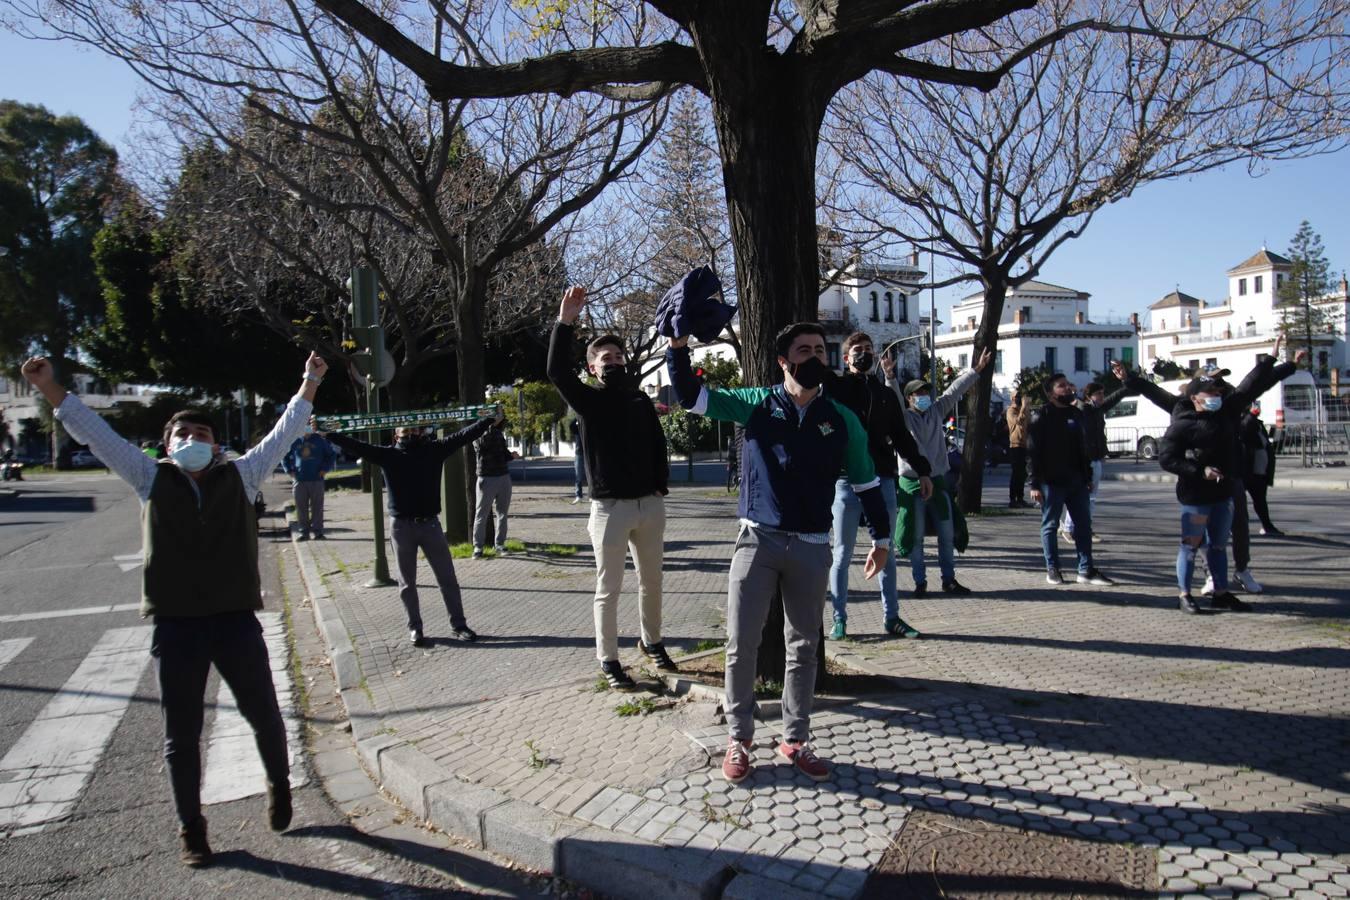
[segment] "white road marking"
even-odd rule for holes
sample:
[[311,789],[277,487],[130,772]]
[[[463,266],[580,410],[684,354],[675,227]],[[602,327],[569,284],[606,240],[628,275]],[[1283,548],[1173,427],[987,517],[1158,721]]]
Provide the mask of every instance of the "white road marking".
[[0,762],[0,836],[39,831],[68,815],[93,771],[105,747],[129,705],[148,660],[152,628],[139,626],[107,630],[58,692]]
[[67,617],[94,615],[136,610],[140,608],[140,603],[131,603],[49,611],[0,615],[0,623],[7,623],[24,622]]
[[142,550],[132,554],[116,555],[113,558],[122,572],[128,572],[140,567],[144,564],[144,554]]
[[0,641],[0,669],[2,669],[11,661],[21,653],[34,638],[29,637],[24,638],[17,638]]
[[[203,805],[223,803],[265,793],[266,778],[252,730],[239,711],[235,697],[222,678],[216,700],[216,713],[208,744],[201,796]],[[298,765],[299,727],[289,668],[289,653],[284,620],[279,612],[262,612],[257,614],[263,629],[279,705],[286,727],[291,769],[291,786],[295,788],[305,784],[307,779],[303,766]]]

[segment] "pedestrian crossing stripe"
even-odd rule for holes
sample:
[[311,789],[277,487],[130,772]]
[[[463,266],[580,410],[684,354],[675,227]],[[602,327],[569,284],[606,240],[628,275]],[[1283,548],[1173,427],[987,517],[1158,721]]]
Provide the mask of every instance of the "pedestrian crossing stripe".
[[41,829],[46,824],[67,817],[89,779],[101,755],[131,701],[147,662],[152,629],[148,625],[107,630],[75,671],[0,762],[0,834],[20,834]]
[[[60,827],[71,814],[118,725],[129,708],[148,662],[152,625],[107,630],[59,690],[0,761],[0,839]],[[215,716],[209,727],[202,791],[203,806],[224,803],[264,793],[266,778],[253,736],[224,680],[219,679]],[[259,613],[279,703],[286,729],[293,788],[307,782],[306,771],[297,749],[300,745],[299,721],[289,667],[289,651],[284,621],[280,613]],[[19,656],[34,641],[32,637],[0,640],[0,670]]]
[[[266,777],[251,726],[246,722],[228,685],[220,678],[215,708],[216,712],[207,749],[201,796],[203,806],[228,802],[265,793]],[[294,696],[288,671],[289,653],[284,622],[280,613],[259,613],[258,618],[262,626],[279,707],[285,722],[293,788],[303,785],[307,778],[296,752],[299,739],[299,721],[295,714]]]

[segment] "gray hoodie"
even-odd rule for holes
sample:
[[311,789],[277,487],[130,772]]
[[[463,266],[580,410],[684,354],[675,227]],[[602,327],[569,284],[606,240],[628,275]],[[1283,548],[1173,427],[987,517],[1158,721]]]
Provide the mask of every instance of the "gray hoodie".
[[[932,477],[944,475],[949,471],[945,436],[942,423],[952,414],[960,400],[978,381],[979,373],[972,368],[961,373],[924,413],[919,413],[912,408],[902,394],[903,386],[893,379],[888,379],[886,384],[901,394],[906,424],[920,451],[930,463]],[[899,475],[913,479],[919,478],[919,474],[902,457]]]

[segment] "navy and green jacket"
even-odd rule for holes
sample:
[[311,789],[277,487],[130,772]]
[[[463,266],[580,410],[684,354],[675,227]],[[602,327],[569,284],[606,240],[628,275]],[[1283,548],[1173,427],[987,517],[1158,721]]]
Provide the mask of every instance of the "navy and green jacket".
[[801,412],[782,386],[729,389],[707,388],[692,372],[689,349],[685,347],[667,350],[667,368],[680,406],[693,413],[744,426],[739,514],[743,519],[766,528],[801,534],[822,534],[830,532],[836,481],[842,468],[866,511],[873,540],[889,540],[891,527],[868,445],[868,437],[855,413],[822,393]]

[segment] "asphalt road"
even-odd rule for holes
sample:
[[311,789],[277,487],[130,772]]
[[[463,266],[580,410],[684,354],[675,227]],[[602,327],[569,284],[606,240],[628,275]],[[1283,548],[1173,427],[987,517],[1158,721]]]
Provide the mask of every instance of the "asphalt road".
[[[134,609],[108,610],[139,601],[139,502],[118,479],[98,473],[26,481],[18,498],[0,498],[0,836],[0,897],[206,897],[444,896],[461,893],[462,884],[444,872],[393,855],[352,828],[312,778],[295,792],[296,822],[287,834],[276,836],[266,826],[261,795],[205,807],[218,864],[206,870],[188,871],[178,860],[177,826],[161,755],[162,735],[153,667],[147,653],[149,626]],[[284,487],[278,478],[268,486],[273,513],[262,523],[261,566],[268,610],[278,609],[280,578],[276,552]],[[203,737],[205,767],[213,765],[207,747],[224,704],[215,704],[217,677],[207,688],[208,712]],[[302,741],[293,775],[308,776]],[[289,686],[288,672],[277,677],[279,690]],[[34,787],[34,771],[47,775]]]

